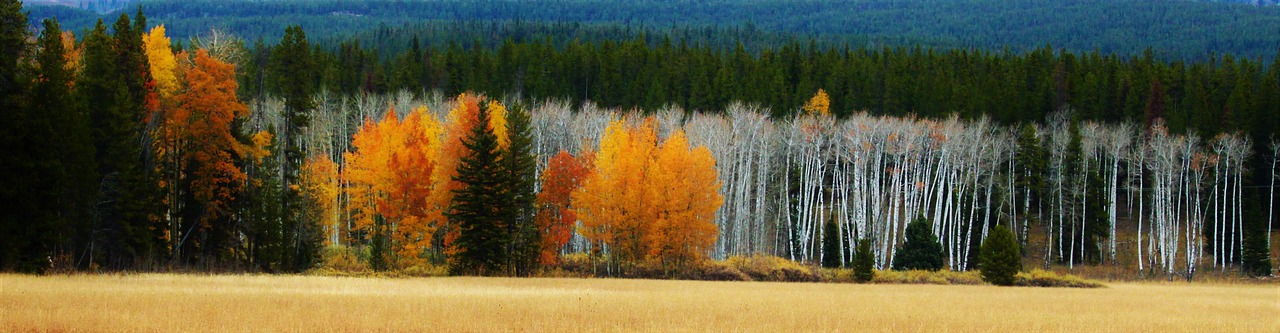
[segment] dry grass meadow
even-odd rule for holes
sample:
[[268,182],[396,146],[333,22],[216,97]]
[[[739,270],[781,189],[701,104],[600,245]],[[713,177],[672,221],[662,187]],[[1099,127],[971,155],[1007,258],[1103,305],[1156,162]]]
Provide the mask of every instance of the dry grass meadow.
[[222,332],[263,331],[316,331],[320,332],[421,331],[475,332],[504,331],[562,332],[569,331],[873,331],[1106,332],[1277,332],[1280,328],[1280,286],[1273,284],[1120,283],[1101,289],[1028,288],[1021,287],[730,282],[599,279],[423,278],[407,279],[300,276],[143,274],[54,276],[0,275],[0,332],[76,332],[80,331],[145,332],[201,331]]

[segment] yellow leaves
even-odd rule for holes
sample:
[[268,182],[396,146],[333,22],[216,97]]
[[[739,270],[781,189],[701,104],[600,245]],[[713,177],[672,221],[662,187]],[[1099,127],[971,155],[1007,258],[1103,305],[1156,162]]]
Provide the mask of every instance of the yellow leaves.
[[604,243],[622,260],[657,259],[666,263],[681,263],[703,258],[718,234],[713,221],[715,211],[723,204],[713,158],[705,147],[690,149],[683,131],[676,130],[661,146],[657,146],[656,131],[651,120],[647,120],[634,127],[625,126],[625,120],[616,120],[609,125],[601,139],[601,150],[596,153],[594,170],[572,194],[573,210],[582,221],[580,233],[593,242]]
[[809,115],[817,115],[826,116],[830,115],[830,97],[823,89],[819,89],[802,108],[805,113]]
[[504,148],[508,147],[510,143],[507,126],[507,109],[499,102],[495,100],[489,102],[488,107],[490,119],[490,127],[498,140],[499,147]]
[[176,73],[177,69],[176,59],[171,49],[171,41],[165,34],[165,28],[162,24],[151,29],[152,30],[142,36],[143,47],[149,63],[152,77],[156,82],[156,88],[162,98],[166,98],[173,94],[178,87],[178,81]]
[[[301,171],[300,180],[303,195],[308,198],[310,203],[314,205],[313,209],[319,216],[314,217],[318,220],[337,216],[337,201],[339,192],[339,183],[337,166],[328,155],[321,155],[313,156],[305,161]],[[329,223],[320,223],[327,229],[334,227]],[[326,230],[326,234],[336,233],[337,230]],[[325,237],[328,243],[329,238]]]

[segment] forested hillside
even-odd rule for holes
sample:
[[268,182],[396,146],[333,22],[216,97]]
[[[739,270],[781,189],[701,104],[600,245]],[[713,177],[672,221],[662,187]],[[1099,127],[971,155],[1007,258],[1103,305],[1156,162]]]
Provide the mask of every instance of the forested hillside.
[[[287,24],[300,24],[318,41],[384,26],[393,27],[429,20],[462,21],[510,21],[608,23],[657,27],[754,27],[764,31],[781,32],[842,42],[851,35],[864,41],[852,47],[911,46],[998,49],[1007,47],[1019,53],[1048,45],[1078,52],[1098,51],[1104,54],[1135,55],[1150,47],[1159,57],[1204,60],[1216,53],[1252,58],[1273,56],[1280,39],[1280,6],[1256,6],[1188,1],[1096,0],[1041,0],[1023,1],[977,0],[911,1],[698,1],[388,1],[366,0],[356,1],[144,1],[140,3],[156,23],[168,24],[172,35],[181,39],[205,33],[213,27],[249,40],[261,37],[273,43]],[[69,30],[78,31],[91,27],[98,15],[65,7],[31,6],[31,22],[36,25],[41,19],[57,16]],[[108,13],[105,17],[112,19],[119,13]]]
[[0,146],[1,200],[11,204],[0,216],[0,269],[28,271],[184,269],[299,272],[336,262],[371,270],[436,269],[464,275],[529,275],[585,257],[605,275],[648,269],[670,277],[698,269],[709,260],[759,255],[838,267],[852,262],[860,244],[876,269],[899,269],[919,252],[903,244],[932,244],[927,269],[974,270],[980,246],[994,228],[1009,228],[1026,259],[1045,266],[1107,265],[1142,276],[1192,279],[1205,270],[1268,276],[1277,159],[1276,114],[1280,114],[1280,64],[1227,54],[1199,60],[1161,59],[1153,51],[1127,56],[1044,48],[1025,51],[835,46],[800,37],[777,44],[727,39],[785,35],[769,33],[714,36],[701,29],[631,30],[626,26],[499,23],[455,27],[470,43],[425,44],[421,39],[450,30],[445,24],[431,23],[317,45],[302,26],[288,26],[273,43],[213,32],[180,44],[139,10],[80,33],[67,32],[52,18],[30,29],[17,1],[2,1]]

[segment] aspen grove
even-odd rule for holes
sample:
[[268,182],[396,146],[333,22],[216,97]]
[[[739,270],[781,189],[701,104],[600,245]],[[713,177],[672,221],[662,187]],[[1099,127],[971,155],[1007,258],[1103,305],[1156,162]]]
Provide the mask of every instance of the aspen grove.
[[[593,174],[601,172],[600,154],[617,149],[601,143],[627,126],[641,126],[639,134],[653,133],[640,144],[657,150],[656,142],[687,140],[690,146],[704,147],[712,159],[723,204],[713,211],[714,243],[699,249],[711,258],[758,254],[778,256],[801,262],[820,262],[824,256],[840,256],[840,263],[849,262],[860,238],[870,242],[876,269],[888,269],[909,220],[924,215],[944,247],[946,267],[955,271],[974,267],[977,247],[997,224],[1009,226],[1022,244],[1036,233],[1048,239],[1043,248],[1023,250],[1028,255],[1043,258],[1045,265],[1114,261],[1120,244],[1130,243],[1141,270],[1190,278],[1202,265],[1221,270],[1237,261],[1243,236],[1240,186],[1250,139],[1237,133],[1210,138],[1171,134],[1158,124],[1142,131],[1132,124],[1075,123],[1063,112],[1043,126],[1009,127],[982,120],[873,116],[862,113],[840,120],[816,110],[778,121],[759,107],[735,103],[722,113],[687,113],[672,107],[646,113],[601,110],[590,103],[575,108],[565,101],[545,100],[529,105],[537,166],[542,190],[553,180],[557,193],[566,193],[565,186],[579,186],[572,198],[542,199],[559,215],[563,241],[546,243],[543,262],[555,262],[554,255],[604,250],[642,259],[635,247],[596,232],[597,219],[583,216]],[[322,92],[307,139],[312,152],[342,161],[342,153],[354,149],[348,137],[365,135],[358,119],[373,121],[411,117],[445,119],[458,102],[438,95],[419,98],[407,93],[335,98]],[[254,113],[253,123],[263,126],[278,120],[281,102],[272,98]],[[835,220],[840,240],[835,253],[822,253],[823,223]],[[1116,221],[1123,218],[1134,221],[1135,232],[1117,233]],[[1029,173],[1043,174],[1042,186],[1024,181]],[[574,173],[573,180],[554,180],[560,172]],[[351,220],[334,210],[332,221]],[[1033,161],[1034,151],[1041,151],[1044,162]],[[584,166],[593,171],[563,171]],[[331,238],[348,230],[342,224]],[[393,110],[418,110],[401,115]],[[336,204],[350,199],[334,198]]]
[[[719,109],[686,110],[676,102],[649,108],[600,107],[589,99],[537,98],[505,91],[445,94],[441,89],[391,92],[339,92],[321,84],[311,45],[300,27],[290,27],[277,47],[248,50],[240,40],[215,33],[174,47],[161,26],[148,29],[140,9],[134,20],[123,14],[110,31],[101,21],[81,42],[49,19],[36,42],[5,38],[5,82],[3,102],[19,111],[6,120],[4,178],[35,195],[7,188],[3,194],[21,207],[5,214],[0,269],[154,269],[196,266],[207,268],[299,273],[318,266],[323,251],[345,251],[375,270],[449,266],[455,274],[529,275],[578,255],[604,264],[606,274],[649,264],[671,273],[709,261],[762,254],[814,265],[844,266],[868,262],[876,269],[891,269],[911,221],[925,221],[943,249],[943,267],[956,272],[978,269],[980,247],[995,228],[1009,228],[1024,257],[1043,265],[1132,265],[1145,276],[1191,279],[1204,270],[1224,272],[1249,263],[1258,252],[1249,247],[1270,234],[1275,196],[1251,189],[1262,178],[1274,186],[1280,141],[1231,130],[1209,137],[1166,127],[1159,80],[1153,80],[1143,121],[1101,121],[1082,116],[1063,100],[1043,122],[1006,123],[981,114],[887,115],[838,108],[855,104],[817,82],[787,90],[812,97],[787,109],[729,100]],[[627,91],[627,84],[609,81],[610,92]],[[255,65],[255,76],[237,70]],[[1267,230],[1258,226],[1264,210]]]

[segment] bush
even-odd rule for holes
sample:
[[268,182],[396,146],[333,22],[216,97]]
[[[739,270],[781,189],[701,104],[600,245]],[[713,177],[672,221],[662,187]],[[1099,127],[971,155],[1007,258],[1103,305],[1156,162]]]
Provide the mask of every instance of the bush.
[[871,282],[879,284],[926,284],[949,285],[981,285],[983,282],[979,274],[973,271],[967,272],[914,270],[904,271],[887,271],[882,271],[876,272]]
[[706,261],[694,268],[690,268],[682,278],[694,280],[721,281],[751,281],[750,277],[741,271],[725,262],[710,261]]
[[997,226],[990,231],[986,240],[982,242],[979,258],[983,281],[997,285],[1006,286],[1013,285],[1015,281],[1014,277],[1021,269],[1021,258],[1019,246],[1011,231],[1006,226]]
[[939,271],[943,266],[943,254],[942,247],[933,233],[928,220],[923,217],[919,217],[907,225],[906,232],[906,240],[901,249],[896,252],[893,258],[893,270],[920,270]]
[[858,243],[853,260],[852,268],[853,272],[853,281],[860,283],[866,283],[872,281],[875,275],[874,268],[874,260],[870,246],[871,241],[868,239],[861,239]]
[[1058,287],[1081,288],[1099,288],[1106,287],[1102,284],[1094,281],[1087,280],[1073,275],[1060,275],[1054,272],[1037,269],[1030,272],[1020,272],[1015,275],[1013,285],[1035,287]]
[[755,281],[798,282],[817,282],[823,279],[817,270],[799,263],[782,258],[771,256],[736,256],[728,258],[725,262],[748,276]]
[[359,255],[353,249],[343,246],[327,246],[322,251],[321,262],[317,269],[345,273],[359,273],[369,271],[369,267],[365,260],[361,260]]

